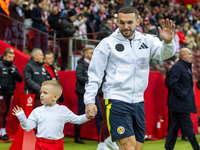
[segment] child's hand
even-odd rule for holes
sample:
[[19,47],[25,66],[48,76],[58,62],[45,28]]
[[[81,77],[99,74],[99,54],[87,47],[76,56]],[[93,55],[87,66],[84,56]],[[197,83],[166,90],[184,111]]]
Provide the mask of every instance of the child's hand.
[[15,115],[21,111],[23,109],[17,105],[17,106],[13,108],[13,113],[11,114]]
[[94,118],[97,113],[97,108],[95,104],[91,103],[89,104],[87,104],[86,107],[85,113],[87,118],[90,119]]

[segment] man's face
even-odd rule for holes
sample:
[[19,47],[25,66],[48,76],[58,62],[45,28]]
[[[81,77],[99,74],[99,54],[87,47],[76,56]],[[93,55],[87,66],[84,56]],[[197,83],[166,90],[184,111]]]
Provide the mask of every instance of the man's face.
[[188,48],[185,52],[184,57],[184,61],[189,62],[187,63],[191,63],[192,58],[192,54],[190,50]]
[[86,59],[91,60],[93,53],[93,49],[88,49],[90,50],[86,51],[85,56]]
[[35,60],[40,63],[43,63],[44,55],[43,57],[43,52],[40,50],[37,51],[39,52],[35,55],[33,56],[35,56]]
[[112,28],[112,21],[110,20],[108,21],[107,22],[107,26],[110,28]]
[[134,35],[136,27],[137,26],[138,26],[140,22],[139,18],[137,21],[136,18],[136,17],[134,13],[127,14],[119,13],[118,16],[117,24],[119,28],[120,31],[125,38],[129,39],[133,39],[134,37]]
[[46,54],[45,58],[44,59],[44,64],[47,66],[51,66],[53,64],[54,58],[52,53],[50,54]]
[[76,16],[74,15],[75,16],[71,16],[70,19],[73,23],[76,19]]
[[8,54],[2,58],[5,60],[11,62],[13,62],[15,55],[10,53],[6,53]]

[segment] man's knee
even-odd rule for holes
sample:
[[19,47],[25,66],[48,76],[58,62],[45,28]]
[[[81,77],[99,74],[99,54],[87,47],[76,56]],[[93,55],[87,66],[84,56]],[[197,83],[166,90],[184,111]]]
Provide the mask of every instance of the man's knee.
[[121,150],[121,149],[124,150],[136,150],[136,141],[135,136],[129,136],[131,137],[127,137],[119,139],[116,141],[120,149]]

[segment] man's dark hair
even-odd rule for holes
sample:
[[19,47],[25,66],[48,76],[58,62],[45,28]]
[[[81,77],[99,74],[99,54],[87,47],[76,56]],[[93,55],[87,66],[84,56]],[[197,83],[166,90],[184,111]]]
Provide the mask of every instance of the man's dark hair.
[[139,17],[139,12],[138,11],[135,7],[127,5],[122,7],[118,10],[118,15],[120,13],[127,14],[134,13],[136,17],[137,20]]
[[45,59],[46,55],[53,54],[51,51],[45,51],[44,55],[44,59]]

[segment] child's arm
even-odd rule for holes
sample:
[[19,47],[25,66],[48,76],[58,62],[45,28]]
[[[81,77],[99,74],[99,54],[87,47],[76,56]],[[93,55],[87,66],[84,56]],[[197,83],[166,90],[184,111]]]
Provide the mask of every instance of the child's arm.
[[65,113],[67,118],[66,117],[66,122],[68,122],[76,124],[80,124],[85,123],[85,122],[90,120],[92,115],[93,116],[95,115],[91,114],[91,116],[86,116],[85,114],[81,115],[77,116],[79,115],[75,115],[71,110],[69,110],[66,106],[67,110]]
[[31,130],[37,126],[37,123],[34,121],[30,119],[27,119],[22,108],[18,106],[17,106],[13,108],[13,113],[12,114],[17,116],[20,122],[21,127],[26,131],[30,131]]

